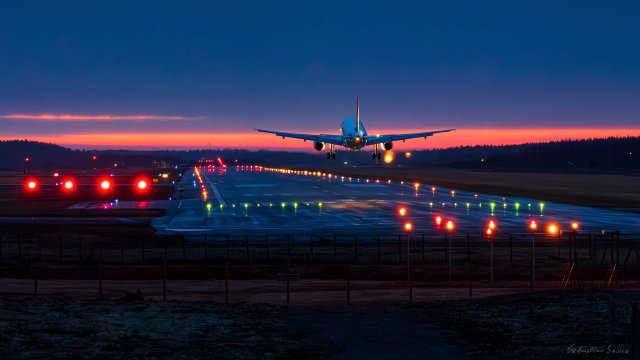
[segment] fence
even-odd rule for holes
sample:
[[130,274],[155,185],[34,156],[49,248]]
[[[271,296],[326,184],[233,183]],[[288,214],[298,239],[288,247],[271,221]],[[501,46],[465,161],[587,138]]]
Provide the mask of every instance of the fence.
[[[222,294],[210,289],[224,289],[224,301],[229,301],[229,286],[234,287],[232,298],[242,301],[243,296],[260,298],[262,292],[268,297],[284,291],[289,302],[292,282],[298,291],[325,293],[350,303],[354,291],[367,300],[399,298],[409,300],[448,296],[464,296],[513,292],[540,289],[578,287],[626,288],[638,286],[640,275],[640,242],[635,234],[594,234],[566,233],[556,236],[545,234],[502,234],[493,236],[453,233],[437,234],[211,234],[196,236],[120,236],[116,238],[92,234],[44,234],[3,233],[0,240],[0,293],[42,293],[46,283],[50,285],[49,293],[105,295],[105,288],[110,288],[107,296],[142,287],[155,296],[169,297],[202,296],[200,289],[204,286],[210,290],[207,296],[220,298]],[[167,293],[168,280],[173,290]],[[218,281],[225,286],[214,286]]]

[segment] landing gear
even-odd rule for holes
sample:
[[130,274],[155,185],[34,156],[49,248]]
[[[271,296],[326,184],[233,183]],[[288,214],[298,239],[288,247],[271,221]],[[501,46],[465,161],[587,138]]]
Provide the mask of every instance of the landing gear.
[[378,149],[378,144],[375,145],[375,150],[373,154],[372,155],[372,159],[381,159],[381,154]]
[[330,150],[327,154],[327,159],[336,159],[336,155],[333,149],[334,149],[334,145],[330,145]]

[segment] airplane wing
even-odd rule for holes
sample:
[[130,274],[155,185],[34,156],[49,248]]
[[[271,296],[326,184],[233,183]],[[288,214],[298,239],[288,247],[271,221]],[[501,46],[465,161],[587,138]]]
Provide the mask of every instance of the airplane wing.
[[343,136],[336,135],[322,134],[307,134],[295,133],[281,132],[268,130],[258,129],[254,129],[255,131],[274,134],[277,136],[284,138],[290,138],[301,139],[305,141],[309,140],[310,141],[319,142],[337,145],[342,145],[344,140]]
[[439,130],[424,132],[414,133],[398,134],[374,135],[375,136],[369,135],[365,138],[367,145],[380,144],[380,143],[396,141],[404,141],[408,139],[417,138],[425,138],[440,133],[453,131],[456,129],[447,129],[445,130]]

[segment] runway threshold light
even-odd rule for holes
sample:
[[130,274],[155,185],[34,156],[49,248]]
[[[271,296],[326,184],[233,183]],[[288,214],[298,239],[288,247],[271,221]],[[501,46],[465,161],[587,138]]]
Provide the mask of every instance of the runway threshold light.
[[536,230],[537,228],[537,222],[535,220],[531,220],[529,223],[529,228],[532,230]]
[[488,228],[492,230],[494,230],[496,227],[496,222],[494,220],[490,220],[488,224]]
[[[137,178],[134,182],[134,186],[136,191],[140,193],[144,193],[149,191],[151,185],[149,179],[145,178]],[[203,192],[206,194],[206,191]]]
[[39,182],[35,179],[27,179],[24,184],[25,188],[28,192],[34,192],[38,190],[39,186]]
[[435,220],[436,225],[441,225],[442,221],[442,217],[438,215],[439,216],[436,216],[434,220]]
[[62,182],[62,189],[66,192],[70,192],[75,191],[76,187],[76,181],[73,179],[67,178],[69,179],[64,179]]
[[405,231],[411,231],[413,228],[413,224],[410,222],[406,222],[404,226]]
[[111,180],[109,179],[100,179],[98,183],[98,189],[102,192],[107,192],[113,189],[113,184]]
[[407,209],[403,207],[399,208],[398,212],[400,216],[405,216],[407,213]]

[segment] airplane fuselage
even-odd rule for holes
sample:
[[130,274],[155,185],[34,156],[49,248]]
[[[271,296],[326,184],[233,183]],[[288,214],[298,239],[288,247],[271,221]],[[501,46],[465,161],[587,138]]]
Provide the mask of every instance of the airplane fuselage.
[[365,138],[367,134],[366,130],[360,120],[359,129],[360,130],[356,130],[356,118],[346,118],[340,125],[342,135],[346,138],[343,141],[342,146],[351,150],[357,150],[367,146]]

